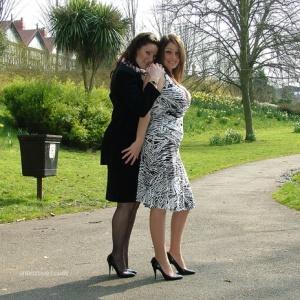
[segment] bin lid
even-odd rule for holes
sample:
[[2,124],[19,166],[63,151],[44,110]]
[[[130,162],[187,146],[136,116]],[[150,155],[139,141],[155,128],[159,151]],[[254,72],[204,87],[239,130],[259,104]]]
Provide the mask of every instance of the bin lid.
[[60,135],[42,134],[19,134],[18,137],[19,140],[22,141],[30,140],[31,141],[47,141],[60,142],[62,138],[62,136]]

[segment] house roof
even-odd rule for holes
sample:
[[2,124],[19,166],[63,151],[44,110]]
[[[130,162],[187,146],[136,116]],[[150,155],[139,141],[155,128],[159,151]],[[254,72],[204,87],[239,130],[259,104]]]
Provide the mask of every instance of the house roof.
[[48,49],[48,50],[50,54],[55,46],[54,39],[53,37],[52,37],[43,37],[43,39],[45,43],[46,48]]
[[8,28],[13,27],[17,30],[15,31],[23,30],[23,18],[22,18],[19,20],[11,21],[13,20],[7,21],[0,21],[0,28],[4,29],[2,30],[7,30]]
[[22,40],[27,47],[29,44],[32,40],[36,34],[36,30],[24,30],[20,31],[20,33]]
[[0,26],[3,30],[7,30],[8,28],[13,27],[16,32],[19,36],[22,42],[23,42],[27,47],[36,35],[38,39],[39,39],[46,49],[51,53],[54,47],[54,39],[51,37],[45,37],[45,32],[44,28],[40,28],[25,30],[23,27],[23,18],[19,19],[21,20],[9,21],[0,21]]
[[22,38],[19,31],[21,28],[23,21],[21,20],[19,20],[15,22],[9,21],[0,21],[0,28],[5,32],[7,29],[11,28],[18,36],[21,41],[22,41]]

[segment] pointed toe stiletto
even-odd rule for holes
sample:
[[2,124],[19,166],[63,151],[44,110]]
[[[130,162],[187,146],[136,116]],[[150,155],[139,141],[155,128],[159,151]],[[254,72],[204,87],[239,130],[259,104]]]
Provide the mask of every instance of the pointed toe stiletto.
[[132,274],[137,274],[137,271],[133,270],[134,269],[127,268],[126,270],[129,272],[134,273]]
[[163,276],[164,278],[164,280],[168,281],[175,280],[179,280],[183,278],[182,276],[177,274],[173,276],[171,276],[165,273],[161,267],[159,263],[154,256],[151,261],[151,264],[154,272],[155,278],[156,280],[156,271],[159,270]]
[[107,261],[109,268],[109,275],[111,274],[111,270],[112,266],[113,268],[116,272],[118,277],[121,278],[125,278],[134,277],[135,275],[136,274],[131,272],[127,269],[123,270],[124,271],[119,270],[117,265],[112,255],[111,254],[107,256]]
[[195,274],[195,271],[190,269],[187,269],[183,268],[180,266],[179,265],[169,252],[167,252],[167,254],[170,264],[173,264],[177,270],[178,274],[183,275],[191,275]]

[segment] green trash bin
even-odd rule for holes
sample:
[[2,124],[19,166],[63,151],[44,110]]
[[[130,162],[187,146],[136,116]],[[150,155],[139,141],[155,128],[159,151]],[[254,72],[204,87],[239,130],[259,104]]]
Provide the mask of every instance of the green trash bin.
[[40,134],[31,134],[27,135],[18,135],[20,146],[21,157],[22,171],[23,176],[31,176],[37,178],[37,197],[42,199],[42,178],[49,176],[55,176],[57,171],[58,153],[62,136],[58,135]]

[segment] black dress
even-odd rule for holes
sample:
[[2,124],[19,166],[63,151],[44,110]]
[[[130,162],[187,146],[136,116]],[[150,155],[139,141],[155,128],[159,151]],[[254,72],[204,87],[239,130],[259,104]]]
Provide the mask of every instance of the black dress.
[[110,123],[104,134],[101,150],[101,165],[107,165],[108,169],[106,199],[110,201],[121,202],[136,202],[137,185],[139,166],[139,160],[136,161],[133,166],[126,165],[122,159],[122,155],[121,151],[130,146],[136,140],[136,134],[139,118],[145,116],[152,106],[155,100],[160,94],[158,90],[149,82],[143,90],[143,82],[140,74],[130,67],[122,63],[116,69],[112,78],[110,96],[113,106],[112,118]]

